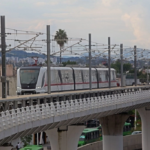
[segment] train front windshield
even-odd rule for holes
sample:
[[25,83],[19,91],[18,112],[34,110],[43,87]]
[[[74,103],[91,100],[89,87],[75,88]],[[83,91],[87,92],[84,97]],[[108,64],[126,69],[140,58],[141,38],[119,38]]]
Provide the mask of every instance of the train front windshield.
[[30,70],[32,69],[26,69],[28,70],[22,69],[24,70],[20,70],[20,80],[21,84],[36,84],[38,77],[39,73],[39,69],[34,69]]

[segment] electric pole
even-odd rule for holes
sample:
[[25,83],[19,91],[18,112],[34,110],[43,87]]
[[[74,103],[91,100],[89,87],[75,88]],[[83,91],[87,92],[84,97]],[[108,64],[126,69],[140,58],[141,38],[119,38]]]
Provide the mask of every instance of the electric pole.
[[137,57],[136,50],[136,46],[134,46],[134,76],[135,82],[135,86],[137,86],[137,59],[136,61]]
[[111,62],[110,57],[111,57],[110,50],[110,37],[108,37],[108,66],[109,80],[109,88],[111,88],[111,63],[110,60]]
[[51,79],[50,66],[50,25],[47,25],[47,80],[48,84],[47,82],[48,86],[48,94],[52,93],[51,92]]
[[5,34],[5,16],[1,16],[1,47],[2,61],[2,75],[1,79],[2,85],[2,98],[6,98],[7,97],[6,92],[6,59],[5,55],[6,51],[6,47]]
[[89,34],[89,89],[91,90],[92,89],[91,80],[91,34]]
[[123,87],[123,44],[120,44],[120,52],[121,66],[121,87]]

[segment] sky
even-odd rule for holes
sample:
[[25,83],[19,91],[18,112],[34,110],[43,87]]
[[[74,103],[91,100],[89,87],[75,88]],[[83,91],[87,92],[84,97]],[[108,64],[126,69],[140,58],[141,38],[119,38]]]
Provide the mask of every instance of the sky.
[[67,33],[68,37],[88,39],[88,34],[91,33],[92,37],[92,41],[99,43],[107,43],[108,37],[111,37],[111,44],[119,44],[123,43],[125,47],[126,45],[131,47],[135,45],[140,48],[145,48],[150,49],[150,8],[150,0],[40,0],[0,0],[0,14],[5,15],[6,19],[6,27],[9,28],[41,32],[46,32],[46,25],[51,25],[51,34],[55,34],[58,29],[64,29]]

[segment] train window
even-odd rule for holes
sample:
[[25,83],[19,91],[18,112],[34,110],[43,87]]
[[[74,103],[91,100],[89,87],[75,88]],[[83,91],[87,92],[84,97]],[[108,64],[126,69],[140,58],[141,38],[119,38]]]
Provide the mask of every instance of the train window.
[[96,73],[96,71],[94,70],[92,70],[92,82],[97,82]]
[[108,81],[109,76],[109,72],[107,70],[106,72],[106,81]]
[[82,79],[82,75],[81,70],[75,70],[75,79],[76,83],[82,83],[83,82]]
[[73,83],[73,77],[72,70],[61,70],[62,82],[65,83]]
[[113,71],[111,71],[111,82],[113,79],[113,75],[114,77]]
[[51,70],[51,84],[55,84],[60,83],[60,77],[58,71],[59,70]]
[[99,76],[98,74],[99,80],[100,83],[102,80],[102,72],[100,71],[98,72]]
[[114,75],[114,80],[116,80],[116,71],[113,71]]
[[83,70],[83,76],[84,82],[89,82],[89,71],[85,70]]
[[42,79],[42,82],[41,87],[43,87],[44,86],[45,74],[44,72]]
[[101,81],[105,81],[105,76],[104,71],[101,71]]
[[103,73],[103,80],[101,81],[108,81],[108,71],[103,71],[102,75]]
[[112,77],[113,82],[115,80],[114,71],[112,71],[113,79]]
[[62,83],[61,71],[59,70],[58,69],[58,74],[57,83]]
[[91,139],[93,139],[93,133],[91,131]]
[[36,83],[38,79],[39,73],[39,68],[38,70],[36,69],[31,69],[33,70],[29,69],[25,69],[27,70],[20,70],[20,78],[21,84],[35,84]]

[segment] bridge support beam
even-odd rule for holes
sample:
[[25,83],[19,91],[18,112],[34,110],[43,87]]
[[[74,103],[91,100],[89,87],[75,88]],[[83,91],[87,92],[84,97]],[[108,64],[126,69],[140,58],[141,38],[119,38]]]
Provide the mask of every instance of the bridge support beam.
[[81,134],[85,127],[86,126],[64,126],[66,127],[56,128],[49,130],[45,131],[50,141],[52,150],[77,150],[78,142]]
[[150,148],[150,105],[149,107],[145,107],[138,109],[137,109],[141,117],[142,123],[142,150],[149,150]]
[[115,115],[109,116],[101,118],[100,119],[100,124],[102,125],[103,137],[103,150],[123,150],[123,128],[124,124],[128,117],[128,115],[124,114],[119,114]]

